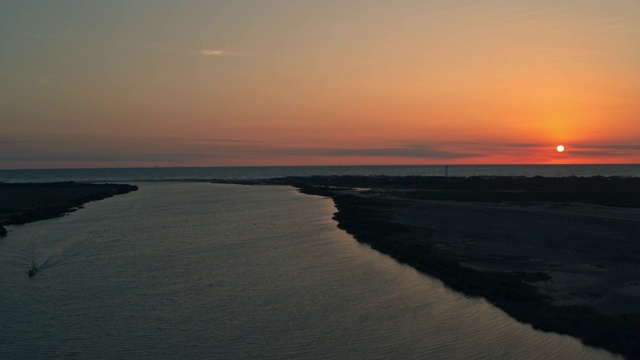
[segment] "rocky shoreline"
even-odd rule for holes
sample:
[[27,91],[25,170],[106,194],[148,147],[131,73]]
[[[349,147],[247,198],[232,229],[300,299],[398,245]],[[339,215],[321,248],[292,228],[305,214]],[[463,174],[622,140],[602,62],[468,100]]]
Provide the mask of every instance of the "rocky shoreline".
[[[636,256],[640,247],[640,178],[577,177],[563,178],[475,177],[470,178],[329,176],[325,177],[284,178],[256,181],[233,181],[233,183],[282,185],[295,186],[303,193],[331,197],[338,210],[334,216],[339,226],[361,242],[444,282],[447,286],[468,296],[483,297],[519,321],[530,324],[537,329],[571,335],[580,339],[586,344],[603,348],[631,359],[640,358],[640,266],[640,257]],[[617,288],[606,284],[621,284]]]
[[69,182],[60,182],[56,183],[0,183],[0,236],[6,236],[8,233],[4,225],[17,225],[62,216],[77,209],[87,202],[95,201],[137,190],[137,186],[122,184],[100,184]]

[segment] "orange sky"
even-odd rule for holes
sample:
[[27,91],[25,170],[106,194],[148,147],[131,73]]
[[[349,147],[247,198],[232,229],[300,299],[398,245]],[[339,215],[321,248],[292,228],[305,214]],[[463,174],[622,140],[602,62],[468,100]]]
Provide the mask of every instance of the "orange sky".
[[[640,163],[640,2],[634,0],[420,1],[311,0],[82,2],[78,0],[61,3],[29,1],[0,2],[0,168],[279,165]],[[558,143],[567,146],[563,154],[554,151]]]

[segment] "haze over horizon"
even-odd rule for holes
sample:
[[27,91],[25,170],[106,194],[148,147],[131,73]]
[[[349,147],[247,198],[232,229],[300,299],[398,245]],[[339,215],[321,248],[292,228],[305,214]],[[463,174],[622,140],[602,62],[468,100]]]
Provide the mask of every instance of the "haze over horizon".
[[[0,2],[0,169],[101,167],[431,164],[542,164],[640,163],[640,0],[524,0],[520,1],[432,0],[367,1],[363,0],[101,1],[60,0],[52,1],[17,0]],[[565,152],[555,151],[558,145],[565,145]]]

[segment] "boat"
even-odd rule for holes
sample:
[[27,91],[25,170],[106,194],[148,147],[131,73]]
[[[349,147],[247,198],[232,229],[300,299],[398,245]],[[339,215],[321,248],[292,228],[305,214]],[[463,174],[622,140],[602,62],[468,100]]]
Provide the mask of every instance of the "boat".
[[28,272],[28,276],[31,277],[32,277],[37,274],[39,270],[37,266],[34,261],[34,263],[32,263],[32,267],[31,268]]

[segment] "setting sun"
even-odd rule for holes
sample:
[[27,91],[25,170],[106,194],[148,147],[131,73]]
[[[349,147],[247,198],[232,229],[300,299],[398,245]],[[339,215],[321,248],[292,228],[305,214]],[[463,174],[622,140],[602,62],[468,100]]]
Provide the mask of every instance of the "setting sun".
[[[640,35],[640,3],[632,0],[404,1],[326,1],[181,1],[179,6],[171,2],[89,2],[78,0],[41,2],[0,0],[0,169],[41,168],[368,165],[513,164],[570,164],[640,163],[640,121],[640,68],[637,60]],[[570,143],[563,152],[557,144]]]
[[562,145],[558,145],[556,149],[557,151],[557,152],[561,153],[565,151],[565,147]]

